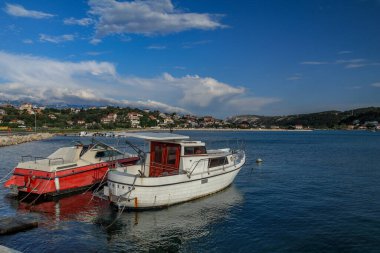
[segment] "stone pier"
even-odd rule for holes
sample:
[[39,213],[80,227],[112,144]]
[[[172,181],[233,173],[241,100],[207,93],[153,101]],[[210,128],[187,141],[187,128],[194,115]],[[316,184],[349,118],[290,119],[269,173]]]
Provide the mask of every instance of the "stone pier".
[[34,134],[20,135],[0,136],[0,147],[14,145],[22,143],[34,141],[41,140],[45,139],[50,138],[55,135],[48,133],[32,133]]

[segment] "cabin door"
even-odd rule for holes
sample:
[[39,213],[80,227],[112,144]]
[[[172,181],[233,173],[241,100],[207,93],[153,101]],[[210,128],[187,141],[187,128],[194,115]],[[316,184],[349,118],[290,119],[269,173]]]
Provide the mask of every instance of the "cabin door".
[[151,142],[150,170],[149,175],[151,177],[167,176],[172,175],[176,175],[179,173],[180,151],[180,145],[178,144],[167,143],[155,142]]

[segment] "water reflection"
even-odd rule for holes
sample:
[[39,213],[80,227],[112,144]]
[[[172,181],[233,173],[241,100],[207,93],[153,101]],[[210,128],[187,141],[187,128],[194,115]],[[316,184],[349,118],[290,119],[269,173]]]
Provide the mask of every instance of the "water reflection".
[[[231,208],[243,202],[243,196],[233,185],[219,193],[201,199],[170,207],[166,209],[138,212],[124,212],[121,216],[110,228],[106,229],[108,236],[108,244],[111,250],[120,251],[120,250],[147,251],[153,250],[176,251],[183,247],[187,242],[208,235],[210,232],[211,225],[229,219]],[[116,211],[109,213],[109,216],[104,216],[98,221],[101,225],[106,226],[110,224],[116,216]]]
[[52,221],[57,224],[61,221],[70,221],[74,220],[77,221],[90,223],[97,217],[99,213],[102,213],[102,210],[108,209],[108,202],[97,199],[90,201],[92,196],[92,192],[87,192],[75,195],[68,197],[62,198],[54,201],[42,202],[31,206],[29,203],[23,202],[19,202],[16,198],[10,199],[11,207],[15,208],[19,214],[32,212],[31,213],[35,214],[40,214],[41,222],[51,224]]
[[[96,233],[90,236],[106,242],[99,247],[112,252],[129,251],[139,251],[143,252],[155,250],[168,251],[177,251],[186,246],[193,240],[209,235],[213,225],[230,219],[230,214],[233,207],[240,206],[243,202],[243,194],[232,185],[223,191],[201,199],[173,206],[166,209],[135,212],[124,212],[120,217],[111,227],[107,228],[115,219],[118,212],[106,201],[95,198],[90,202],[91,192],[76,195],[54,201],[40,203],[33,206],[19,202],[15,199],[8,199],[12,208],[20,214],[32,215],[40,221],[40,226],[46,233],[63,230],[75,227],[80,228],[82,223],[95,224],[99,228],[88,232]],[[49,245],[39,245],[44,249]],[[79,236],[75,231],[72,236]]]

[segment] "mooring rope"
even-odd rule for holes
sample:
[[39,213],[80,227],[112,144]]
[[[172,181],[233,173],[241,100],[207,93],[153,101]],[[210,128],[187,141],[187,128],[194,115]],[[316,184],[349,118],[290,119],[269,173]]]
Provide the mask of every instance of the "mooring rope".
[[106,172],[102,178],[101,183],[100,181],[99,185],[95,191],[94,191],[90,200],[88,203],[90,203],[93,199],[95,195],[98,191],[101,186],[102,186],[103,182],[104,179],[110,170],[109,167]]
[[31,202],[29,206],[34,205],[34,204],[39,198],[43,193],[46,188],[46,187],[49,183],[52,177],[50,177],[46,183],[44,187],[41,191],[41,192],[36,199],[35,199]]
[[118,214],[111,224],[106,227],[106,229],[110,228],[121,216],[126,206],[125,204],[122,209],[120,210],[122,211],[118,210]]
[[21,202],[27,198],[32,192],[33,194],[33,191],[41,184],[41,180],[26,196],[19,201]]
[[[10,170],[4,177],[0,179],[0,183],[3,183],[3,180],[6,179],[13,171],[14,173],[15,168],[14,168]],[[7,180],[4,181],[5,182]]]

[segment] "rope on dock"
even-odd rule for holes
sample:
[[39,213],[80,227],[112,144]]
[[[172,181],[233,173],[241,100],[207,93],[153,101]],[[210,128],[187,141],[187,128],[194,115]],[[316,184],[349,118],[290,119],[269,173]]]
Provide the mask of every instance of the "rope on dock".
[[3,183],[3,179],[5,183],[6,180],[5,179],[12,173],[14,172],[15,168],[14,168],[10,170],[4,177],[0,179],[0,183]]

